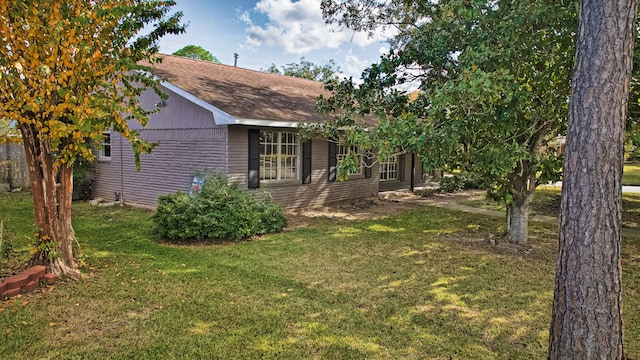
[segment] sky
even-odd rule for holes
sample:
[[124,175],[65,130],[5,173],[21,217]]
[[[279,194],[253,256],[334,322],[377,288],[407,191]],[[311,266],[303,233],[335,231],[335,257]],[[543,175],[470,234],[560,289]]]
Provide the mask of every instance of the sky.
[[198,45],[209,51],[224,64],[234,65],[234,53],[238,54],[238,66],[249,69],[262,70],[274,64],[279,68],[290,63],[298,63],[302,57],[318,65],[334,60],[345,76],[358,79],[362,71],[369,65],[376,62],[387,47],[384,35],[380,34],[372,38],[362,33],[355,33],[350,30],[341,30],[335,25],[326,25],[322,18],[319,0],[176,0],[175,11],[183,11],[183,22],[188,24],[185,34],[177,36],[167,36],[160,40],[160,53],[170,54],[187,45]]

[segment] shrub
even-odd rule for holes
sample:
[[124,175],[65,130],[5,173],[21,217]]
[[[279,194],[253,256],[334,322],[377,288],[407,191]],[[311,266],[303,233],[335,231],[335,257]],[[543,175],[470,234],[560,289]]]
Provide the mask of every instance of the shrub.
[[470,173],[459,173],[451,176],[446,176],[440,179],[439,184],[441,191],[449,193],[456,192],[463,189],[477,189],[482,187],[482,180],[480,176]]
[[279,231],[286,225],[286,219],[280,206],[274,203],[268,193],[260,192],[250,192],[240,188],[235,184],[229,184],[224,176],[218,173],[213,173],[207,176],[200,191],[192,195],[181,192],[160,196],[157,211],[153,216],[155,233],[160,237],[167,240],[237,240],[251,237],[255,235],[271,233]]
[[449,193],[457,192],[463,188],[463,178],[457,175],[452,176],[446,176],[440,179],[439,184],[441,191]]
[[422,197],[430,197],[434,195],[435,194],[440,193],[440,189],[426,188],[422,188],[424,189],[418,189],[414,191],[414,193]]

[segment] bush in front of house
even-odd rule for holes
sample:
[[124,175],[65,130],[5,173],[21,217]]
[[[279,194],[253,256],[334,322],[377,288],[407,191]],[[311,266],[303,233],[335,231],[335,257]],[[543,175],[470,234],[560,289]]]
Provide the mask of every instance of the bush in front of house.
[[169,241],[236,240],[243,239],[258,235],[277,232],[286,226],[286,218],[280,206],[274,203],[268,194],[250,192],[228,182],[224,176],[218,173],[213,173],[207,176],[199,192],[191,195],[183,192],[160,196],[157,211],[153,216],[155,233],[158,237]]
[[462,172],[464,173],[458,173],[451,176],[446,176],[441,178],[439,182],[439,187],[442,192],[451,193],[456,192],[460,190],[467,189],[478,189],[482,187],[482,180],[480,176],[470,173]]

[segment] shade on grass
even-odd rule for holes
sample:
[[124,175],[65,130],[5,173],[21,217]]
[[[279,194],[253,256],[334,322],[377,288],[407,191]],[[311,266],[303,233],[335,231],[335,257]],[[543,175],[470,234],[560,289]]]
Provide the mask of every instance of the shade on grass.
[[[500,243],[493,247],[487,239],[500,232],[504,220],[435,208],[428,208],[382,219],[357,222],[316,219],[307,227],[250,241],[219,246],[168,246],[150,239],[150,212],[125,208],[94,208],[82,203],[74,206],[74,225],[83,251],[85,280],[62,283],[47,291],[0,303],[0,352],[3,358],[182,359],[267,359],[271,358],[394,359],[454,358],[459,359],[532,359],[545,358],[553,288],[553,274],[557,229],[551,225],[531,224],[531,247],[523,248]],[[640,237],[628,236],[623,245],[626,353],[632,358],[640,358],[640,293]],[[8,224],[20,222],[31,206],[27,197],[0,194],[0,215]]]
[[623,182],[623,185],[631,185],[640,186],[640,164],[625,164],[624,166],[622,182]]

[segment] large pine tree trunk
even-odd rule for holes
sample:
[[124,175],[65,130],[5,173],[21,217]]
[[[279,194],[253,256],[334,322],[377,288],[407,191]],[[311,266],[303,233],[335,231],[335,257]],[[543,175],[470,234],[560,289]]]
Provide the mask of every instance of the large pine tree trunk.
[[633,29],[636,10],[636,0],[582,0],[580,12],[581,16],[564,166],[560,230],[552,320],[550,331],[549,359],[621,359],[623,355],[620,250],[621,206],[621,177],[623,162],[623,141],[634,34]]
[[[72,173],[72,167],[61,166],[57,170],[53,164],[53,157],[51,145],[38,137],[34,125],[20,124],[27,163],[29,170],[31,190],[34,203],[34,215],[38,236],[38,241],[41,248],[34,256],[34,262],[49,262],[51,270],[54,274],[67,276],[76,279],[80,277],[73,251],[74,234],[71,221]],[[53,251],[55,256],[50,256]],[[60,181],[58,185],[56,178]]]

